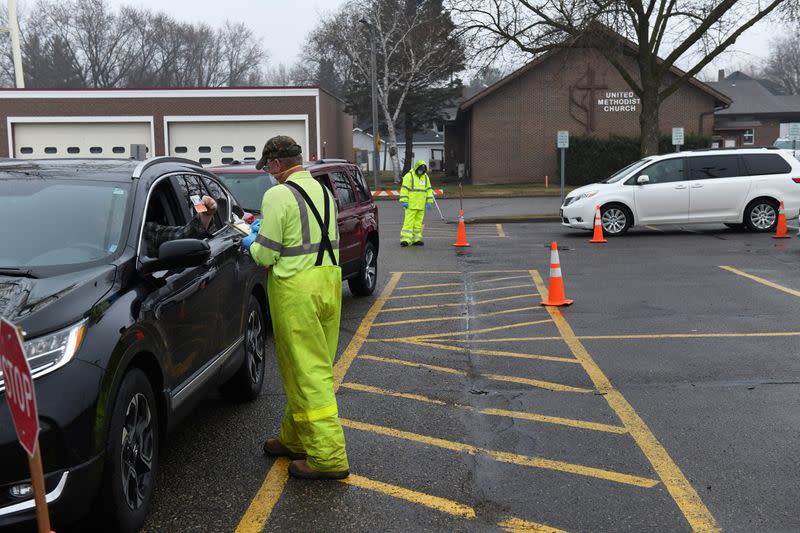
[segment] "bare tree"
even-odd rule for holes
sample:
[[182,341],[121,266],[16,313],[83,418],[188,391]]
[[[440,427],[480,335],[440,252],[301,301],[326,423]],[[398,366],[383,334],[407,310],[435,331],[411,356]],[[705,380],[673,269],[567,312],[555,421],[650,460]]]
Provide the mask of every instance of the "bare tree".
[[[510,51],[520,52],[529,59],[562,48],[574,46],[590,46],[600,51],[641,100],[640,126],[642,155],[657,153],[659,133],[658,120],[660,104],[733,44],[742,33],[769,15],[796,20],[800,6],[799,0],[482,0],[448,0],[477,61],[487,63]],[[684,65],[683,72],[671,70],[678,64]]]
[[800,48],[800,37],[796,34],[790,34],[783,37],[773,40],[770,45],[770,51],[768,59],[762,73],[766,78],[779,84],[783,87],[787,94],[800,94],[800,54],[797,53]]

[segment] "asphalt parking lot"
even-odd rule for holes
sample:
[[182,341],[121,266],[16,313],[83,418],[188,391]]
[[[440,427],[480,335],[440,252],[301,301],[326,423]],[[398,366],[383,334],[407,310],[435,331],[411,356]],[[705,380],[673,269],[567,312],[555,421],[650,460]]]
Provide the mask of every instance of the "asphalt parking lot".
[[[163,456],[156,500],[144,531],[411,531],[687,531],[691,530],[768,531],[800,529],[800,446],[800,313],[800,242],[729,230],[721,226],[640,228],[605,245],[589,245],[589,234],[567,230],[554,223],[468,225],[470,248],[454,249],[455,226],[441,223],[435,210],[427,215],[426,246],[403,249],[397,245],[402,213],[396,203],[381,202],[380,284],[373,297],[355,301],[345,288],[340,345],[335,374],[352,475],[346,482],[304,482],[286,478],[286,462],[262,456],[261,442],[277,432],[284,405],[276,368],[269,367],[264,393],[254,405],[235,405],[212,395],[171,437]],[[547,285],[550,240],[558,240],[567,294],[576,304],[556,310],[538,305]]]

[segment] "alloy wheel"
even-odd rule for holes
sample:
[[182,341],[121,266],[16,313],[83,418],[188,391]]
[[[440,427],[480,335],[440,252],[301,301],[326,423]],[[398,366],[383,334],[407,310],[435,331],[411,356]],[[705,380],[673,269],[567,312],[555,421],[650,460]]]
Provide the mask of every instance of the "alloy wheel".
[[124,497],[127,504],[131,510],[138,510],[143,504],[152,481],[152,465],[155,443],[153,422],[149,404],[145,396],[137,392],[131,399],[126,409],[125,418],[121,438],[122,442],[121,451],[121,480]]
[[264,340],[262,332],[263,330],[262,321],[259,313],[255,310],[251,310],[248,319],[248,323],[246,337],[246,345],[250,378],[253,384],[257,384],[261,375],[261,368],[264,362]]
[[766,203],[756,205],[751,211],[750,218],[752,225],[760,230],[768,230],[774,225],[777,215],[774,206]]
[[623,210],[615,207],[611,207],[603,212],[601,221],[604,231],[608,234],[615,235],[621,232],[625,227],[627,223],[627,216]]
[[376,281],[377,273],[377,265],[375,260],[375,256],[374,252],[372,248],[367,248],[365,256],[365,272],[364,274],[367,287],[373,287]]

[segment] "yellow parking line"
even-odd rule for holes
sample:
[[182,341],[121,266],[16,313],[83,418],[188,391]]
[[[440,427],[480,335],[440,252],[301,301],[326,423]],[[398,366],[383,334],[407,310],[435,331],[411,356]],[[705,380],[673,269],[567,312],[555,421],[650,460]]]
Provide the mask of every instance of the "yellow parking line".
[[[788,331],[790,332],[764,332],[742,333],[710,333],[646,334],[612,335],[589,335],[575,336],[580,340],[642,340],[673,339],[714,338],[750,338],[773,337],[793,337],[800,336],[800,332]],[[463,340],[453,338],[451,342],[486,343],[509,342],[544,341],[562,340],[562,337],[552,336],[539,336],[535,337],[519,337]],[[396,341],[397,339],[381,339],[371,340],[371,342],[386,341]]]
[[729,266],[720,266],[719,268],[740,276],[744,277],[772,288],[786,293],[800,298],[800,291],[786,287],[759,277],[736,269]]
[[628,433],[625,428],[608,424],[544,415],[535,413],[514,411],[493,408],[477,409],[470,406],[447,402],[422,395],[378,388],[358,383],[347,382],[340,385],[345,388],[373,394],[394,397],[456,408],[491,416],[496,416],[515,419],[519,419],[592,430],[611,433],[621,434]]
[[[395,498],[400,499],[457,517],[473,520],[477,518],[477,514],[474,508],[451,500],[415,491],[402,487],[370,479],[351,473],[349,477],[339,481],[342,483],[373,491]],[[546,533],[567,533],[563,530],[513,517],[502,520],[496,525],[506,531],[528,531]]]
[[[463,275],[464,271],[399,271],[397,272],[393,271],[390,273],[398,273],[415,275],[416,274],[430,275],[435,274],[458,274]],[[529,272],[525,269],[506,269],[502,270],[483,270],[471,271],[472,274],[504,273],[516,273]]]
[[[466,293],[463,291],[457,291],[455,292],[449,292],[407,295],[399,296],[394,296],[387,298],[394,300],[398,299],[417,298],[422,298],[436,296],[458,295],[462,296]],[[470,294],[472,294],[502,290],[524,288],[532,288],[531,285],[516,285],[510,286],[495,287],[470,291]]]
[[429,288],[443,287],[452,286],[464,286],[464,282],[460,282],[456,283],[443,283],[439,284],[419,285],[412,286],[402,287],[397,288],[397,290],[424,289]]
[[476,514],[474,509],[470,507],[451,500],[422,493],[362,477],[351,473],[349,477],[340,481],[343,483],[382,493],[386,495],[424,506],[450,515],[472,520],[476,518]]
[[498,235],[498,237],[503,238],[507,237],[506,236],[502,224],[498,224],[500,223],[496,224]]
[[467,331],[451,332],[443,333],[427,334],[415,336],[415,338],[421,340],[447,338],[459,336],[471,335],[479,333],[486,333],[494,331],[516,328],[552,322],[551,318],[550,319],[541,320],[518,323],[479,329]]
[[466,305],[463,301],[458,303],[453,303],[437,304],[414,306],[403,307],[387,308],[381,310],[382,313],[396,312],[409,311],[413,311],[427,309],[433,309],[449,307],[462,307]]
[[[503,357],[537,360],[579,364],[578,359],[563,357],[542,355],[503,351],[474,349],[469,349],[470,354]],[[405,340],[398,340],[397,342],[414,345],[451,351],[463,352],[466,348],[459,346],[454,346],[425,341],[426,342],[416,341],[412,338]]]
[[[616,390],[577,337],[558,308],[547,307],[549,312],[563,338],[577,359],[579,359],[598,391],[603,392],[603,396],[622,422],[653,467],[694,531],[719,531],[717,523],[692,486],[648,427],[620,392]],[[537,271],[531,270],[531,276],[543,295],[547,294],[543,280]]]
[[[274,507],[280,498],[288,478],[288,459],[279,458],[272,465],[260,489],[255,496],[236,528],[235,533],[261,533],[269,518]],[[397,273],[392,275],[389,281],[381,294],[371,306],[344,352],[334,367],[334,390],[338,389],[346,373],[367,337],[371,326],[386,301],[399,282],[402,274]]]
[[499,462],[574,474],[646,488],[651,488],[658,484],[658,480],[608,470],[538,457],[533,457],[481,448],[468,444],[456,442],[400,430],[342,418],[341,422],[344,427],[412,441],[460,453],[466,453],[472,455],[483,454]]
[[386,322],[374,323],[373,327],[381,326],[398,325],[421,323],[442,321],[461,320],[481,318],[487,317],[533,310],[543,308],[540,306],[535,306],[531,307],[519,308],[474,315],[460,315],[449,317],[433,317],[417,319],[412,319]]
[[[477,374],[481,378],[494,381],[508,382],[527,385],[548,390],[559,392],[588,393],[594,392],[592,390],[548,381],[495,374]],[[358,358],[391,364],[406,366],[465,376],[468,376],[467,372],[453,368],[414,362],[401,359],[390,358],[368,355],[362,355]]]
[[474,281],[473,284],[486,283],[490,283],[509,280],[518,279],[526,279],[529,277],[525,275],[518,276],[510,276],[498,278],[493,278],[481,280]]
[[538,296],[538,293],[526,293],[528,294],[515,295],[513,296],[494,298],[486,300],[481,300],[472,302],[471,301],[472,305],[478,305],[497,302],[523,298],[532,297]]

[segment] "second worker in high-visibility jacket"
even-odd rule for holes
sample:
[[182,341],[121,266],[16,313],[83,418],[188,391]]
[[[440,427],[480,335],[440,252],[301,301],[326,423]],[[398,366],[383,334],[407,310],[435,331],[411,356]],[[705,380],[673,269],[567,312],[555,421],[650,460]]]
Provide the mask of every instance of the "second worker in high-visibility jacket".
[[404,222],[400,236],[400,246],[417,245],[423,245],[423,225],[425,210],[432,207],[434,200],[432,186],[427,171],[427,166],[423,160],[418,160],[410,170],[403,177],[399,200],[405,211]]
[[334,387],[333,363],[337,350],[341,309],[341,270],[339,266],[337,211],[332,194],[302,167],[301,148],[289,136],[276,136],[267,141],[257,168],[266,167],[280,184],[267,190],[262,201],[262,220],[243,241],[257,264],[271,268],[268,278],[268,297],[280,374],[287,402],[279,436],[267,440],[264,445],[266,455],[291,457],[289,472],[292,476],[310,479],[341,479],[348,476],[349,470],[343,431],[339,419]]

